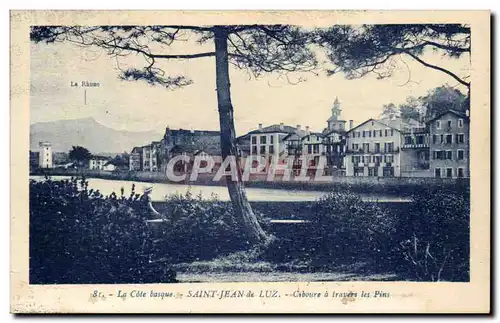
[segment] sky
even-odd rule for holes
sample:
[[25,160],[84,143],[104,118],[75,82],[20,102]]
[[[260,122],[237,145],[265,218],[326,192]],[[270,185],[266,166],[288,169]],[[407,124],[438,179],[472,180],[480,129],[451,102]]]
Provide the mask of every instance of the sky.
[[[215,59],[211,57],[188,60],[170,60],[162,63],[161,67],[172,75],[183,75],[193,80],[193,84],[180,89],[170,90],[140,82],[121,81],[118,77],[118,67],[143,67],[142,58],[136,56],[118,60],[108,56],[99,49],[78,47],[72,44],[40,44],[31,44],[31,72],[30,115],[31,123],[92,117],[101,124],[118,130],[139,131],[153,130],[162,133],[167,125],[171,128],[218,130],[219,125],[215,87]],[[300,124],[303,128],[308,125],[313,132],[325,129],[335,97],[340,98],[343,120],[354,120],[355,125],[368,119],[378,117],[384,104],[391,103],[403,103],[407,97],[425,95],[430,89],[447,84],[465,92],[453,78],[441,72],[427,68],[407,57],[397,59],[397,69],[392,77],[380,81],[373,75],[368,75],[360,79],[347,80],[343,74],[328,76],[324,73],[306,75],[306,81],[294,85],[272,73],[256,79],[250,78],[246,71],[230,67],[231,89],[237,135],[241,135],[258,127],[259,122],[265,125],[284,123],[293,126]],[[448,68],[460,75],[465,75],[470,68],[468,56],[457,60],[443,57],[438,53],[428,51],[422,58],[428,62]],[[211,43],[202,48],[196,44],[182,42],[170,50],[177,53],[189,53],[210,50]],[[98,82],[100,87],[86,89],[86,103],[83,88],[71,86],[71,82]],[[407,81],[411,72],[411,83]]]

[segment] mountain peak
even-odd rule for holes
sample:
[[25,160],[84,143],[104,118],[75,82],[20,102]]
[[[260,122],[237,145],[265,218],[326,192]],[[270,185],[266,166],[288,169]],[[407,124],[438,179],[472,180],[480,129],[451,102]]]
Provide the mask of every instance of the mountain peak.
[[35,123],[30,126],[30,149],[37,149],[39,141],[46,141],[51,142],[54,151],[68,151],[73,146],[79,145],[88,149],[93,153],[101,152],[120,153],[127,151],[131,151],[133,147],[145,145],[151,142],[161,139],[161,134],[152,131],[140,132],[122,131],[110,128],[101,124],[92,117],[85,117],[87,118],[61,120]]

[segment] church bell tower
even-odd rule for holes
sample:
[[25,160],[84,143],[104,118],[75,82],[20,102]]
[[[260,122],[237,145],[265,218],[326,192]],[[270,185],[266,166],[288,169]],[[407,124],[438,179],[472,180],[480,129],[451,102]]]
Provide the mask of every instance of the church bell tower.
[[340,102],[338,98],[339,97],[336,97],[331,110],[331,116],[327,121],[327,127],[329,131],[331,130],[335,130],[344,131],[345,129],[345,120],[341,120],[340,118],[341,113]]

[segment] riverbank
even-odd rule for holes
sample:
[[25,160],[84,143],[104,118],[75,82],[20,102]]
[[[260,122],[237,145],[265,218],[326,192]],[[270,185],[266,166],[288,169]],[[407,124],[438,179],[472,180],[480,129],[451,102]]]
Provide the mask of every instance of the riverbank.
[[[467,189],[469,185],[469,179],[427,178],[378,177],[332,177],[330,181],[319,182],[307,181],[284,181],[279,178],[272,181],[267,181],[265,176],[255,175],[248,181],[244,183],[247,188],[257,188],[295,191],[309,191],[332,192],[351,191],[355,193],[365,193],[403,197],[407,197],[424,188],[436,188],[451,189],[459,191]],[[193,181],[172,182],[162,172],[115,172],[98,170],[64,169],[41,169],[30,173],[30,176],[67,176],[114,180],[122,181],[169,184],[177,185],[206,186],[225,186],[225,180],[213,181],[213,174],[199,174],[197,180]]]

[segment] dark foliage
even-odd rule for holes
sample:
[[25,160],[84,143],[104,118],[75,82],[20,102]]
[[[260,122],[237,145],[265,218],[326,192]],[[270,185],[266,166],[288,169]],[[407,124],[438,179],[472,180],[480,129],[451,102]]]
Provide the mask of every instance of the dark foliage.
[[[200,195],[194,196],[189,192],[185,195],[174,195],[167,198],[166,209],[162,211],[162,215],[166,217],[168,222],[160,226],[156,234],[161,241],[156,254],[169,260],[177,262],[212,259],[218,256],[250,248],[251,244],[245,239],[241,227],[230,202],[221,201],[215,196],[208,200],[204,200]],[[268,222],[260,213],[255,212],[261,226],[267,231]],[[164,249],[160,246],[169,246]]]
[[146,220],[149,215],[142,197],[133,190],[129,197],[114,195],[104,196],[97,190],[88,189],[88,181],[75,179],[59,181],[47,179],[39,182],[30,181],[30,284],[71,284],[120,283],[142,283],[175,282],[175,273],[164,263],[151,261],[154,244]]
[[379,255],[384,255],[385,249],[390,242],[391,237],[395,232],[395,225],[396,219],[392,214],[379,207],[378,203],[363,202],[359,196],[349,191],[344,192],[333,192],[320,199],[312,208],[314,216],[315,232],[320,239],[318,239],[318,254],[327,259],[331,260],[339,257],[351,257]]
[[69,152],[69,159],[78,163],[82,166],[92,158],[92,154],[89,151],[89,150],[84,147],[80,146],[73,146],[71,150]]
[[401,227],[402,235],[407,237],[399,242],[398,250],[405,260],[402,264],[409,274],[419,281],[438,281],[442,280],[457,281],[469,281],[470,277],[469,259],[470,255],[470,193],[469,186],[465,183],[455,190],[447,188],[439,189],[423,189],[415,193],[414,198],[415,202],[413,207],[408,211],[407,227]]
[[[398,66],[395,58],[405,56],[416,61],[426,67],[440,71],[450,76],[456,81],[469,88],[470,84],[467,76],[458,75],[457,71],[452,71],[441,66],[433,65],[421,59],[427,49],[439,52],[444,56],[452,58],[458,58],[470,52],[470,27],[466,25],[454,24],[387,24],[389,25],[335,26],[328,29],[317,30],[316,42],[327,50],[328,57],[334,66],[330,73],[344,72],[347,78],[359,78],[373,72],[379,78],[390,77]],[[409,79],[411,81],[411,71]]]

